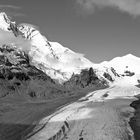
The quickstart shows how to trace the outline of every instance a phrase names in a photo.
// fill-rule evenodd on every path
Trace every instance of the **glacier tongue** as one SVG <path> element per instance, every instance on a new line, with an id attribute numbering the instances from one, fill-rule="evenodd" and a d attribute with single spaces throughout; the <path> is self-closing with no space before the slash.
<path id="1" fill-rule="evenodd" d="M 81 140 L 85 139 L 92 140 L 119 140 L 123 139 L 127 140 L 131 139 L 134 140 L 134 137 L 133 132 L 129 125 L 129 120 L 132 115 L 133 115 L 134 109 L 129 106 L 131 102 L 136 99 L 132 96 L 139 94 L 140 90 L 140 89 L 133 86 L 131 87 L 121 87 L 115 86 L 117 87 L 113 87 L 102 90 L 92 92 L 85 97 L 78 100 L 78 101 L 63 107 L 59 109 L 55 112 L 49 116 L 43 118 L 37 125 L 33 132 L 34 133 L 29 134 L 27 139 L 30 140 L 52 140 L 56 139 L 61 140 L 59 139 L 68 140 Z M 103 96 L 108 93 L 108 96 Z M 110 100 L 105 100 L 107 99 L 112 99 Z"/>

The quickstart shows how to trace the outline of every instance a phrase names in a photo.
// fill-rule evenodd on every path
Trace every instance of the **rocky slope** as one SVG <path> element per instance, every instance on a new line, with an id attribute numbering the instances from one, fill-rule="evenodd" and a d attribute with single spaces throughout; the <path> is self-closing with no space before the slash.
<path id="1" fill-rule="evenodd" d="M 107 82 L 105 80 L 101 80 L 97 77 L 92 68 L 88 70 L 82 70 L 81 74 L 77 75 L 73 75 L 70 80 L 69 80 L 62 85 L 57 82 L 40 70 L 33 65 L 30 64 L 30 61 L 28 55 L 23 51 L 19 49 L 15 46 L 4 45 L 0 47 L 0 94 L 0 98 L 10 96 L 17 96 L 19 95 L 25 97 L 23 98 L 32 99 L 40 99 L 45 100 L 64 97 L 70 95 L 75 95 L 77 94 L 73 92 L 78 89 L 79 91 L 85 88 L 89 88 L 92 87 L 92 89 L 104 88 L 108 86 Z M 78 78 L 77 80 L 74 78 Z M 73 83 L 76 82 L 77 84 Z"/>
<path id="2" fill-rule="evenodd" d="M 95 87 L 93 88 L 98 87 L 103 88 L 108 86 L 108 82 L 104 79 L 99 79 L 96 73 L 93 69 L 94 68 L 89 68 L 91 69 L 86 69 L 82 70 L 80 74 L 73 74 L 71 78 L 66 82 L 63 84 L 67 87 L 66 88 L 70 89 L 72 88 L 74 90 L 78 90 L 82 88 L 84 89 L 85 88 L 91 88 Z M 106 78 L 108 78 L 112 83 L 113 81 L 112 77 L 108 74 L 104 73 L 106 74 Z"/>
<path id="3" fill-rule="evenodd" d="M 60 94 L 64 94 L 66 92 L 62 86 L 58 84 L 48 76 L 40 70 L 35 67 L 36 66 L 30 65 L 28 55 L 21 51 L 17 48 L 15 46 L 11 46 L 3 45 L 4 46 L 0 47 L 0 86 L 0 98 L 7 96 L 18 95 L 29 98 L 29 97 L 32 98 L 34 97 L 46 99 L 52 98 L 56 96 L 60 96 Z"/>

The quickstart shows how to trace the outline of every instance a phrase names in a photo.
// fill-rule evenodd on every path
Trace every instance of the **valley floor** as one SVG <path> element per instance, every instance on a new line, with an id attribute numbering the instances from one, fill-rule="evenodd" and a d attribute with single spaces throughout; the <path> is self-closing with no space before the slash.
<path id="1" fill-rule="evenodd" d="M 44 117 L 38 124 L 26 139 L 29 140 L 134 140 L 134 134 L 129 124 L 130 119 L 133 115 L 135 110 L 130 105 L 135 99 L 134 95 L 139 93 L 139 89 L 135 87 L 114 87 L 107 89 L 93 92 L 84 97 L 77 101 L 58 110 L 54 113 L 47 117 Z"/>
<path id="2" fill-rule="evenodd" d="M 32 102 L 19 96 L 19 97 L 4 98 L 0 99 L 0 140 L 21 140 L 25 139 L 24 136 L 28 134 L 36 125 L 37 122 L 42 118 L 51 114 L 57 110 L 59 108 L 64 105 L 69 104 L 79 99 L 80 97 L 85 96 L 85 93 L 81 93 L 76 96 L 70 96 L 66 98 L 61 98 L 53 100 L 41 102 L 35 102 L 37 101 Z"/>
<path id="3" fill-rule="evenodd" d="M 21 100 L 17 99 L 13 100 L 9 99 L 0 100 L 0 140 L 134 140 L 134 134 L 129 124 L 129 119 L 133 116 L 135 109 L 129 105 L 137 99 L 133 96 L 140 94 L 140 89 L 136 87 L 132 86 L 124 87 L 115 86 L 109 88 L 92 92 L 86 95 L 86 94 L 79 95 L 46 102 L 34 103 L 25 102 Z"/>

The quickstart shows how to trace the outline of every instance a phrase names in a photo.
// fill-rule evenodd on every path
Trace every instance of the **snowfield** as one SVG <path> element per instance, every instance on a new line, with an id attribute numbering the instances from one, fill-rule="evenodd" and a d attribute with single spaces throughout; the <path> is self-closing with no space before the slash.
<path id="1" fill-rule="evenodd" d="M 130 127 L 129 124 L 129 120 L 131 116 L 132 118 L 134 111 L 134 109 L 129 106 L 131 102 L 135 100 L 134 95 L 139 94 L 140 90 L 139 88 L 132 86 L 124 86 L 126 87 L 120 86 L 113 86 L 112 88 L 96 91 L 91 93 L 87 95 L 87 96 L 80 99 L 76 102 L 62 108 L 51 115 L 42 119 L 38 124 L 32 133 L 27 136 L 27 140 L 67 140 L 122 140 L 134 140 L 133 132 Z"/>

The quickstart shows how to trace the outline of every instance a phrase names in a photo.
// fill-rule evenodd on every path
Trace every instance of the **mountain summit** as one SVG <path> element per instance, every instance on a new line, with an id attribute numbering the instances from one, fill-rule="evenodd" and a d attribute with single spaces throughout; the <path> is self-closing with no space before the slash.
<path id="1" fill-rule="evenodd" d="M 101 64 L 101 65 L 106 66 L 110 66 L 114 68 L 117 72 L 117 73 L 121 74 L 125 74 L 126 71 L 128 71 L 132 72 L 136 74 L 140 74 L 140 58 L 137 57 L 131 54 L 127 54 L 127 55 L 121 57 L 117 57 L 108 62 L 106 61 L 102 63 Z"/>

